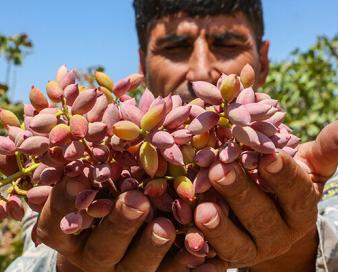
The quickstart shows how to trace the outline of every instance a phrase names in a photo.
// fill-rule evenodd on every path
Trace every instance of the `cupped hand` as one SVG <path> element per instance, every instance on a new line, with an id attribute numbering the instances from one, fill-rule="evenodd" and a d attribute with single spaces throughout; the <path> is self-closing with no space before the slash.
<path id="1" fill-rule="evenodd" d="M 230 164 L 223 167 L 224 175 L 219 177 L 218 182 L 212 182 L 213 187 L 226 199 L 237 220 L 232 220 L 221 211 L 220 207 L 213 203 L 202 203 L 195 209 L 195 222 L 199 229 L 205 234 L 206 238 L 216 251 L 218 258 L 197 268 L 196 271 L 223 271 L 228 267 L 251 267 L 252 271 L 314 271 L 318 241 L 316 229 L 317 211 L 317 204 L 321 198 L 322 191 L 325 183 L 336 170 L 338 163 L 338 120 L 324 128 L 315 141 L 306 143 L 300 146 L 296 159 L 302 161 L 307 167 L 302 167 L 291 157 L 286 153 L 281 151 L 273 155 L 267 155 L 260 161 L 259 170 L 261 175 L 270 189 L 275 194 L 273 198 L 267 194 L 249 178 L 238 164 Z"/>
<path id="2" fill-rule="evenodd" d="M 135 272 L 152 271 L 157 271 L 165 255 L 175 239 L 175 228 L 171 222 L 165 218 L 157 218 L 147 224 L 143 231 L 139 229 L 143 223 L 149 211 L 150 205 L 149 201 L 141 192 L 135 191 L 129 191 L 122 194 L 114 201 L 114 206 L 110 214 L 106 217 L 92 230 L 86 230 L 77 235 L 68 235 L 62 232 L 60 228 L 60 219 L 68 213 L 75 211 L 74 204 L 74 197 L 67 194 L 66 181 L 63 181 L 54 186 L 42 211 L 38 220 L 37 229 L 37 239 L 58 252 L 58 272 L 70 271 L 74 272 L 78 271 L 91 272 L 97 271 L 104 272 L 131 271 Z M 177 263 L 177 267 L 182 267 L 182 265 Z"/>

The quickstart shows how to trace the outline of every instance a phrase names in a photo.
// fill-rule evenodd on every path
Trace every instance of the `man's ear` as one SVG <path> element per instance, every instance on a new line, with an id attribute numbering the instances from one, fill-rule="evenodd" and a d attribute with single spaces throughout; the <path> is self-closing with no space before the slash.
<path id="1" fill-rule="evenodd" d="M 257 87 L 258 87 L 262 86 L 265 82 L 269 72 L 269 58 L 268 58 L 270 43 L 268 40 L 263 41 L 263 42 L 259 51 L 260 68 L 259 75 L 257 75 L 256 83 Z"/>
<path id="2" fill-rule="evenodd" d="M 144 76 L 145 74 L 145 55 L 144 51 L 140 48 L 139 49 L 139 72 L 143 74 Z"/>

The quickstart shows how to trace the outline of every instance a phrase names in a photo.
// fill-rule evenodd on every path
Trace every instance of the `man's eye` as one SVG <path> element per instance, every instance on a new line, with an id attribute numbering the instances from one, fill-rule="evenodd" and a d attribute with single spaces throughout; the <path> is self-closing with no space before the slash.
<path id="1" fill-rule="evenodd" d="M 226 49 L 235 49 L 240 48 L 240 45 L 236 44 L 215 44 L 213 45 L 215 48 Z"/>
<path id="2" fill-rule="evenodd" d="M 180 44 L 176 45 L 169 45 L 164 47 L 164 49 L 170 51 L 179 50 L 183 50 L 190 49 L 190 45 L 184 44 Z"/>

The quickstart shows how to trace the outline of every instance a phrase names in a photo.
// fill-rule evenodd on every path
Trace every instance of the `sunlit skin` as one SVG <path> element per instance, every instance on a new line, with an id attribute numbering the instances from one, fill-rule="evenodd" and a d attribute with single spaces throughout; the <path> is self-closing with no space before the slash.
<path id="1" fill-rule="evenodd" d="M 308 175 L 290 158 L 283 153 L 279 157 L 282 161 L 282 167 L 277 174 L 269 176 L 265 171 L 265 166 L 272 161 L 266 160 L 260 164 L 260 172 L 266 179 L 282 202 L 279 207 L 261 190 L 247 179 L 246 175 L 236 165 L 236 180 L 228 186 L 212 185 L 226 200 L 247 231 L 234 223 L 211 202 L 208 209 L 203 203 L 198 205 L 194 220 L 197 227 L 203 232 L 209 243 L 217 251 L 217 258 L 212 259 L 214 269 L 206 268 L 202 271 L 224 271 L 226 267 L 249 267 L 253 272 L 287 271 L 308 272 L 313 271 L 318 241 L 315 224 L 317 212 L 316 206 L 320 196 L 320 188 L 337 167 L 338 140 L 333 136 L 338 128 L 338 121 L 323 132 L 320 141 L 303 144 L 297 155 L 309 164 L 316 175 Z M 186 258 L 179 253 L 172 258 L 165 258 L 167 252 L 174 242 L 176 234 L 174 225 L 165 218 L 155 219 L 149 223 L 144 230 L 140 230 L 150 209 L 149 200 L 141 192 L 129 191 L 121 195 L 116 202 L 111 213 L 93 230 L 74 236 L 64 234 L 60 229 L 59 222 L 64 215 L 74 210 L 74 197 L 68 196 L 66 182 L 60 182 L 54 186 L 39 218 L 37 228 L 37 239 L 58 252 L 57 267 L 59 272 L 127 272 L 188 272 Z M 230 15 L 223 15 L 199 18 L 191 18 L 182 14 L 162 18 L 154 22 L 149 29 L 146 52 L 140 50 L 140 66 L 150 90 L 156 95 L 179 94 L 186 102 L 195 97 L 190 86 L 191 81 L 203 80 L 215 83 L 221 74 L 239 73 L 244 65 L 248 63 L 253 67 L 256 73 L 256 88 L 264 84 L 268 71 L 268 57 L 269 43 L 265 41 L 260 46 L 256 44 L 256 37 L 248 20 L 241 12 Z M 220 224 L 213 230 L 207 230 L 202 223 L 210 214 L 211 208 L 218 209 Z M 281 217 L 280 208 L 288 214 L 287 218 Z"/>
<path id="2" fill-rule="evenodd" d="M 268 71 L 268 52 L 269 44 L 266 40 L 260 47 L 256 43 L 256 37 L 251 26 L 246 17 L 241 13 L 237 13 L 231 16 L 221 15 L 211 17 L 191 18 L 184 15 L 167 16 L 158 20 L 150 31 L 148 45 L 146 52 L 140 52 L 142 69 L 146 76 L 146 80 L 149 88 L 155 95 L 160 95 L 164 96 L 170 93 L 179 94 L 186 101 L 191 100 L 194 96 L 193 92 L 188 82 L 202 80 L 215 83 L 222 73 L 228 74 L 233 73 L 239 74 L 243 66 L 248 63 L 254 68 L 257 76 L 256 86 L 262 85 L 265 81 Z"/>
<path id="3" fill-rule="evenodd" d="M 235 166 L 236 180 L 233 186 L 223 187 L 216 184 L 212 184 L 219 193 L 223 195 L 247 230 L 253 237 L 254 242 L 236 226 L 225 215 L 219 215 L 222 219 L 219 227 L 212 231 L 206 229 L 203 225 L 203 213 L 207 215 L 207 206 L 199 205 L 196 209 L 200 212 L 195 214 L 195 223 L 205 234 L 209 242 L 215 249 L 220 259 L 213 262 L 220 271 L 226 267 L 234 267 L 251 266 L 253 271 L 286 271 L 297 266 L 297 271 L 313 271 L 318 240 L 315 227 L 316 211 L 316 203 L 320 198 L 320 186 L 312 185 L 311 178 L 304 175 L 303 171 L 295 168 L 295 163 L 282 153 L 284 165 L 278 172 L 279 176 L 262 176 L 270 181 L 276 195 L 282 194 L 291 195 L 283 200 L 283 208 L 287 210 L 293 207 L 293 197 L 303 195 L 305 188 L 312 189 L 308 197 L 307 214 L 295 210 L 291 217 L 298 217 L 297 212 L 302 213 L 304 225 L 289 229 L 275 204 L 262 192 L 253 186 L 249 185 L 247 177 Z M 251 25 L 244 13 L 237 13 L 230 15 L 221 15 L 209 17 L 191 18 L 182 13 L 161 18 L 150 26 L 147 47 L 145 51 L 140 50 L 140 62 L 141 70 L 145 74 L 147 86 L 156 95 L 179 94 L 186 103 L 195 98 L 190 82 L 201 80 L 215 84 L 222 73 L 229 74 L 239 74 L 244 65 L 249 64 L 254 68 L 256 75 L 255 89 L 264 84 L 268 73 L 268 61 L 269 41 L 264 41 L 257 45 L 257 38 Z M 309 144 L 298 153 L 301 158 L 305 157 L 311 162 L 313 154 Z M 278 188 L 278 183 L 286 183 L 287 179 L 292 185 L 301 180 L 297 188 Z M 271 161 L 263 159 L 260 169 L 267 166 Z M 330 175 L 335 167 L 334 161 L 330 169 Z M 296 262 L 294 256 L 302 255 Z"/>

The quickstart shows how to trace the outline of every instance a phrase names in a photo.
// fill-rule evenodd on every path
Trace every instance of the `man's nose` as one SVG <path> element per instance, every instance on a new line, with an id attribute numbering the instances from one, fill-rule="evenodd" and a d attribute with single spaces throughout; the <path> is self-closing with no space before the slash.
<path id="1" fill-rule="evenodd" d="M 210 51 L 207 41 L 202 38 L 198 38 L 194 44 L 193 51 L 190 57 L 188 65 L 189 65 L 187 74 L 186 75 L 186 80 L 191 81 L 206 81 L 215 84 L 220 76 L 220 73 L 214 68 L 214 64 L 216 60 L 212 53 Z"/>

